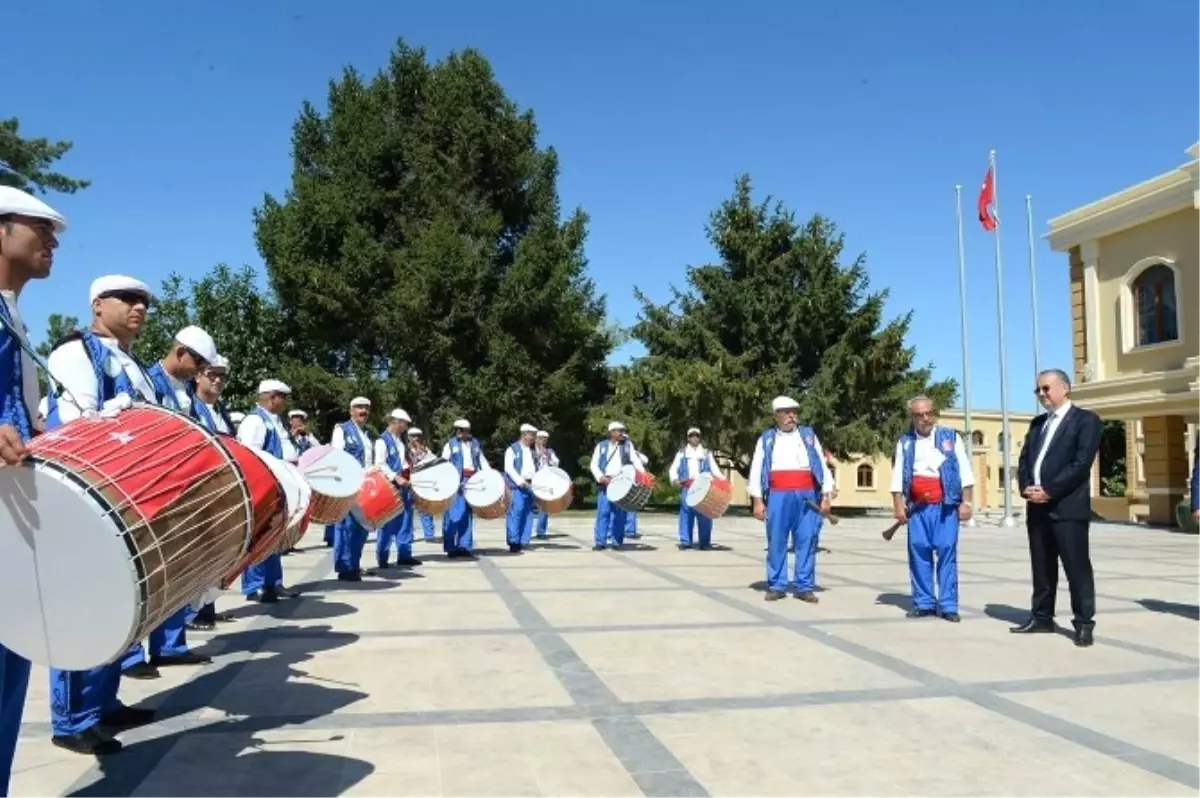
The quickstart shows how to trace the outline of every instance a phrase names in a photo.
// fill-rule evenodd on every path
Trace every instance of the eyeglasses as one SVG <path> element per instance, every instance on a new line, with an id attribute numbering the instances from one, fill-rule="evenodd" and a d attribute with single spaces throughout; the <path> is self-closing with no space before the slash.
<path id="1" fill-rule="evenodd" d="M 227 373 L 224 371 L 220 371 L 209 369 L 202 372 L 205 377 L 211 381 L 227 380 Z"/>
<path id="2" fill-rule="evenodd" d="M 1034 390 L 1035 395 L 1048 395 L 1051 391 L 1051 386 L 1045 385 L 1037 387 Z"/>
<path id="3" fill-rule="evenodd" d="M 109 298 L 116 299 L 124 304 L 131 305 L 143 304 L 148 309 L 151 304 L 151 299 L 146 295 L 136 291 L 126 291 L 122 290 L 108 292 L 101 294 L 98 298 L 102 299 Z"/>

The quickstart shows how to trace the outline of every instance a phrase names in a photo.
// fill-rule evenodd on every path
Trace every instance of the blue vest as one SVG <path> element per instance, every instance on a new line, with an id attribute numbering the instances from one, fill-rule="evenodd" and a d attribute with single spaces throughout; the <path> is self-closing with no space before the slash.
<path id="1" fill-rule="evenodd" d="M 80 331 L 67 336 L 58 346 L 77 340 L 81 342 L 92 366 L 97 379 L 97 408 L 80 408 L 81 411 L 92 410 L 100 410 L 104 404 L 122 394 L 126 394 L 131 400 L 135 401 L 142 397 L 140 392 L 136 389 L 123 368 L 118 368 L 115 376 L 109 374 L 109 364 L 113 357 L 110 349 L 100 342 L 99 338 L 90 331 Z M 48 399 L 46 425 L 47 431 L 61 425 L 58 410 L 58 398 L 52 391 Z M 137 364 L 136 359 L 130 356 Z"/>
<path id="2" fill-rule="evenodd" d="M 211 412 L 207 406 L 192 393 L 191 412 L 192 417 L 212 432 L 219 434 L 227 434 L 220 433 Z M 215 406 L 216 411 L 225 424 L 229 435 L 236 435 L 236 428 L 224 406 L 218 401 Z"/>
<path id="3" fill-rule="evenodd" d="M 390 469 L 398 474 L 403 470 L 404 464 L 394 438 L 390 433 L 384 431 L 379 434 L 384 443 L 387 453 L 387 464 Z"/>
<path id="4" fill-rule="evenodd" d="M 341 423 L 343 434 L 345 451 L 357 459 L 360 465 L 366 466 L 366 446 L 371 443 L 370 436 L 363 429 L 362 434 L 352 420 Z"/>
<path id="5" fill-rule="evenodd" d="M 686 455 L 686 447 L 679 449 L 680 461 L 676 480 L 682 483 L 690 478 L 689 471 L 689 459 Z M 710 456 L 708 451 L 704 449 L 704 456 L 701 460 L 700 469 L 700 474 L 711 473 Z"/>
<path id="6" fill-rule="evenodd" d="M 146 375 L 155 391 L 158 404 L 163 407 L 179 412 L 181 408 L 179 404 L 173 386 L 160 360 L 146 370 Z"/>
<path id="7" fill-rule="evenodd" d="M 0 298 L 0 315 L 4 322 L 4 329 L 0 331 L 0 423 L 11 425 L 17 429 L 23 441 L 28 441 L 32 435 L 33 427 L 30 411 L 25 402 L 23 387 L 23 377 L 22 350 L 7 303 Z"/>
<path id="8" fill-rule="evenodd" d="M 606 473 L 609 455 L 610 443 L 610 439 L 606 438 L 599 443 L 600 451 L 599 468 L 602 473 Z M 619 444 L 618 448 L 622 465 L 632 465 L 632 460 L 631 445 L 627 438 Z"/>
<path id="9" fill-rule="evenodd" d="M 797 430 L 806 449 L 810 468 L 817 491 L 821 489 L 824 479 L 824 464 L 816 451 L 815 442 L 815 433 L 810 427 L 798 426 Z M 769 481 L 777 430 L 773 427 L 766 430 L 762 435 L 760 439 L 763 445 L 763 465 L 761 475 L 761 489 L 764 499 L 769 492 Z"/>
<path id="10" fill-rule="evenodd" d="M 463 472 L 463 464 L 462 441 L 456 437 L 451 439 L 449 443 L 451 454 L 450 460 L 462 476 Z M 472 437 L 469 441 L 471 454 L 476 470 L 480 469 L 482 460 L 480 447 L 478 441 Z"/>
<path id="11" fill-rule="evenodd" d="M 932 434 L 934 445 L 945 457 L 939 471 L 943 495 L 942 504 L 956 506 L 962 503 L 962 493 L 961 476 L 955 449 L 957 433 L 951 428 L 935 426 Z M 915 432 L 910 428 L 901 438 L 903 459 L 902 468 L 902 490 L 906 503 L 909 499 L 909 494 L 913 476 L 916 436 Z"/>
<path id="12" fill-rule="evenodd" d="M 273 415 L 260 406 L 255 408 L 255 414 L 261 418 L 264 424 L 266 431 L 266 435 L 262 447 L 264 451 L 279 459 L 283 459 L 282 441 L 275 427 Z"/>
<path id="13" fill-rule="evenodd" d="M 304 433 L 298 436 L 292 436 L 293 442 L 297 449 L 298 454 L 302 454 L 313 446 L 311 434 L 307 433 Z"/>

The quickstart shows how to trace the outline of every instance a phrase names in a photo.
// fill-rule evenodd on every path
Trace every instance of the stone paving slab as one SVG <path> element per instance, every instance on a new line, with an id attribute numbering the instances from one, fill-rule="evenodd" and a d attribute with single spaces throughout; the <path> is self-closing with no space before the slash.
<path id="1" fill-rule="evenodd" d="M 123 681 L 123 700 L 160 710 L 156 724 L 121 734 L 126 750 L 99 762 L 60 751 L 49 743 L 46 672 L 35 667 L 11 787 L 12 795 L 862 795 L 1195 795 L 1200 792 L 1198 538 L 1114 524 L 1093 526 L 1092 549 L 1098 588 L 1097 645 L 1078 651 L 1064 635 L 1012 638 L 1006 627 L 1025 618 L 1030 590 L 1024 531 L 982 527 L 964 531 L 960 545 L 962 624 L 906 619 L 908 586 L 903 535 L 886 544 L 879 536 L 886 519 L 847 519 L 822 535 L 832 552 L 818 557 L 821 604 L 762 601 L 764 533 L 750 518 L 722 519 L 717 525 L 718 551 L 676 551 L 674 516 L 642 514 L 642 539 L 622 552 L 591 552 L 591 517 L 570 512 L 553 520 L 554 539 L 517 558 L 504 551 L 502 524 L 480 523 L 476 541 L 488 553 L 475 563 L 446 561 L 438 545 L 416 544 L 425 565 L 351 586 L 331 579 L 329 558 L 316 529 L 305 539 L 306 551 L 284 558 L 287 580 L 305 595 L 273 606 L 248 605 L 231 593 L 218 602 L 239 619 L 191 642 L 216 659 L 210 667 L 165 669 L 157 682 Z M 1060 621 L 1069 605 L 1065 579 L 1060 579 Z"/>

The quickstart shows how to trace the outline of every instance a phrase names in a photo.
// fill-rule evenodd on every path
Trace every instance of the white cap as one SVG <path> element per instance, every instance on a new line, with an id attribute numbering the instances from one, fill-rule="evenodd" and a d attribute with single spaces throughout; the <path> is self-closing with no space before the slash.
<path id="1" fill-rule="evenodd" d="M 267 379 L 260 382 L 258 389 L 258 394 L 276 393 L 285 394 L 290 394 L 291 390 L 289 386 L 281 381 L 276 379 Z"/>
<path id="2" fill-rule="evenodd" d="M 618 430 L 625 430 L 626 428 L 624 424 L 618 421 L 610 421 L 607 427 L 608 431 L 610 432 Z"/>
<path id="3" fill-rule="evenodd" d="M 453 429 L 471 429 L 471 425 L 469 421 L 465 419 L 460 419 L 453 421 Z"/>
<path id="4" fill-rule="evenodd" d="M 122 275 L 107 275 L 98 278 L 92 282 L 89 294 L 89 302 L 94 301 L 101 296 L 108 293 L 123 291 L 134 292 L 143 294 L 151 301 L 154 297 L 154 293 L 147 284 L 134 278 Z"/>
<path id="5" fill-rule="evenodd" d="M 28 193 L 9 186 L 0 186 L 0 216 L 13 214 L 32 218 L 50 220 L 53 224 L 54 232 L 60 234 L 66 231 L 66 220 L 61 214 L 39 199 Z"/>
<path id="6" fill-rule="evenodd" d="M 782 410 L 797 409 L 800 407 L 799 403 L 795 400 L 786 396 L 779 396 L 774 399 L 772 403 L 772 409 L 774 413 Z"/>
<path id="7" fill-rule="evenodd" d="M 361 396 L 357 396 L 352 399 L 349 404 L 351 408 L 359 406 L 371 407 L 371 403 L 368 398 Z"/>
<path id="8" fill-rule="evenodd" d="M 289 418 L 293 417 L 297 417 L 306 419 L 308 416 L 306 412 L 298 409 L 294 409 L 289 411 L 288 416 Z"/>
<path id="9" fill-rule="evenodd" d="M 230 413 L 230 420 L 234 422 L 235 424 L 239 423 L 245 419 L 245 413 L 234 411 Z"/>
<path id="10" fill-rule="evenodd" d="M 175 337 L 175 341 L 186 348 L 190 349 L 206 361 L 212 363 L 218 356 L 214 341 L 210 335 L 198 326 L 189 325 L 178 332 Z"/>
<path id="11" fill-rule="evenodd" d="M 209 364 L 211 369 L 212 368 L 222 369 L 228 371 L 229 369 L 229 364 L 228 359 L 218 353 Z"/>
<path id="12" fill-rule="evenodd" d="M 399 420 L 409 422 L 411 423 L 412 420 L 405 410 L 397 408 L 392 411 L 390 415 L 391 419 Z"/>
<path id="13" fill-rule="evenodd" d="M 537 428 L 530 424 L 526 423 L 520 426 L 520 433 L 537 433 Z"/>
<path id="14" fill-rule="evenodd" d="M 689 437 L 693 435 L 701 435 L 701 430 L 697 427 L 690 427 L 687 432 L 687 436 Z"/>
<path id="15" fill-rule="evenodd" d="M 407 431 L 407 437 L 413 437 L 422 436 L 423 432 L 420 428 L 416 427 L 410 427 Z"/>
<path id="16" fill-rule="evenodd" d="M 535 437 L 542 438 L 549 438 L 549 433 L 544 430 L 538 430 Z"/>

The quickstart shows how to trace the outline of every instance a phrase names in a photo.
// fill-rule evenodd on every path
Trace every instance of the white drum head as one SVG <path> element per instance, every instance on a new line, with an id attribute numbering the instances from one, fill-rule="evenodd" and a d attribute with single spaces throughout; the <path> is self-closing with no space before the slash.
<path id="1" fill-rule="evenodd" d="M 296 505 L 288 515 L 287 527 L 292 527 L 301 522 L 312 500 L 312 490 L 305 480 L 298 467 L 291 463 L 276 459 L 288 473 L 288 477 L 292 484 L 298 489 Z M 291 506 L 291 497 L 290 488 L 287 488 L 288 492 L 289 509 Z"/>
<path id="2" fill-rule="evenodd" d="M 36 663 L 69 670 L 85 670 L 108 662 L 121 655 L 138 626 L 140 601 L 137 572 L 120 528 L 74 479 L 44 463 L 0 469 L 0 607 L 0 641 L 16 653 Z"/>
<path id="3" fill-rule="evenodd" d="M 299 470 L 313 492 L 333 498 L 345 498 L 357 495 L 365 476 L 365 469 L 354 457 L 340 449 L 325 445 L 307 450 L 299 459 Z"/>
<path id="4" fill-rule="evenodd" d="M 620 475 L 612 479 L 608 485 L 606 491 L 607 498 L 611 502 L 619 501 L 626 497 L 636 483 L 627 475 L 623 471 Z"/>
<path id="5" fill-rule="evenodd" d="M 712 477 L 711 473 L 702 473 L 694 478 L 686 493 L 686 503 L 689 508 L 693 508 L 700 504 L 706 496 L 712 484 Z"/>
<path id="6" fill-rule="evenodd" d="M 500 473 L 491 469 L 477 472 L 470 477 L 464 487 L 464 496 L 468 504 L 474 507 L 489 507 L 501 499 L 505 494 L 507 486 L 503 477 Z"/>
<path id="7" fill-rule="evenodd" d="M 572 486 L 572 480 L 565 470 L 555 467 L 551 467 L 540 470 L 536 473 L 532 481 L 531 490 L 536 497 L 544 501 L 553 501 L 561 498 L 569 492 Z"/>
<path id="8" fill-rule="evenodd" d="M 445 461 L 413 473 L 410 480 L 412 490 L 422 499 L 433 502 L 442 501 L 455 495 L 458 490 L 461 479 L 457 470 L 451 462 Z"/>
<path id="9" fill-rule="evenodd" d="M 286 462 L 261 449 L 250 448 L 254 454 L 267 465 L 277 480 L 283 493 L 285 504 L 285 514 L 289 524 L 300 506 L 302 493 L 300 484 L 302 480 L 297 469 Z"/>

